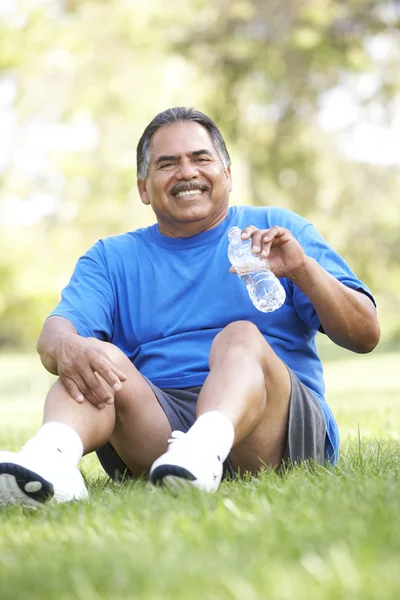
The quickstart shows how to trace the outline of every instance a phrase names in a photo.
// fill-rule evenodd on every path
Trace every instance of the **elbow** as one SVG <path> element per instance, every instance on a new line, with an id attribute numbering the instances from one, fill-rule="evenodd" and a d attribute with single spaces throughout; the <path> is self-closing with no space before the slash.
<path id="1" fill-rule="evenodd" d="M 42 333 L 41 333 L 36 345 L 36 350 L 39 355 L 41 360 L 42 360 L 43 352 L 42 335 Z"/>
<path id="2" fill-rule="evenodd" d="M 36 348 L 37 353 L 41 356 L 43 350 L 42 345 L 42 333 L 41 333 L 37 341 Z"/>
<path id="3" fill-rule="evenodd" d="M 50 353 L 48 349 L 48 340 L 46 344 L 46 339 L 45 326 L 44 326 L 38 339 L 36 347 L 37 352 L 39 355 L 42 364 L 47 371 L 53 375 L 57 375 L 57 363 Z"/>
<path id="4" fill-rule="evenodd" d="M 377 322 L 369 330 L 365 332 L 361 339 L 358 340 L 356 352 L 362 354 L 366 354 L 371 352 L 375 349 L 378 344 L 380 340 L 380 328 Z"/>
<path id="5" fill-rule="evenodd" d="M 42 364 L 47 368 L 45 364 L 46 351 L 44 342 L 43 337 L 43 329 L 42 331 L 36 345 L 36 350 L 40 357 Z"/>

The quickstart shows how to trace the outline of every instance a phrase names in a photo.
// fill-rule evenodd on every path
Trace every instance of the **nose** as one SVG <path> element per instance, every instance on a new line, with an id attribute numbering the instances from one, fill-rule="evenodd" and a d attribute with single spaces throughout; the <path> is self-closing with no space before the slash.
<path id="1" fill-rule="evenodd" d="M 177 172 L 177 179 L 190 180 L 198 177 L 199 174 L 196 165 L 192 161 L 188 159 L 184 159 L 179 162 L 179 166 Z"/>

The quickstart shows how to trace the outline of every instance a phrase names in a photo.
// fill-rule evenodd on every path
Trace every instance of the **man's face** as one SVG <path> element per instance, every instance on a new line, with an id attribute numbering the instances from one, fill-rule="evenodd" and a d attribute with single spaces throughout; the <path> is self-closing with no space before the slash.
<path id="1" fill-rule="evenodd" d="M 206 129 L 196 122 L 188 121 L 159 128 L 152 137 L 150 146 L 151 156 L 148 175 L 146 181 L 138 180 L 138 188 L 143 203 L 151 205 L 156 215 L 161 233 L 174 237 L 189 237 L 216 226 L 225 218 L 232 186 L 231 181 L 230 168 L 225 168 Z"/>

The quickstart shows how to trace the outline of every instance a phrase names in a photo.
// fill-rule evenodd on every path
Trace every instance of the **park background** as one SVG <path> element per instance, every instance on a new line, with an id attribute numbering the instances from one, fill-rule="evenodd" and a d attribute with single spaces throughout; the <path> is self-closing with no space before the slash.
<path id="1" fill-rule="evenodd" d="M 141 204 L 136 189 L 135 150 L 142 131 L 155 114 L 171 106 L 188 105 L 209 113 L 220 127 L 232 156 L 234 186 L 231 203 L 285 206 L 309 219 L 376 294 L 385 342 L 400 339 L 400 134 L 399 3 L 381 1 L 283 0 L 171 0 L 167 8 L 162 0 L 141 1 L 45 0 L 1 0 L 0 15 L 0 348 L 32 349 L 46 316 L 58 300 L 61 288 L 67 283 L 77 258 L 99 238 L 154 223 L 152 209 Z"/>
<path id="2" fill-rule="evenodd" d="M 94 458 L 83 460 L 94 498 L 91 508 L 58 507 L 29 518 L 17 509 L 0 513 L 0 597 L 12 599 L 17 585 L 20 598 L 130 598 L 184 598 L 185 586 L 176 575 L 177 564 L 185 568 L 194 598 L 392 598 L 400 597 L 400 576 L 396 561 L 400 551 L 399 532 L 400 382 L 400 5 L 399 1 L 353 0 L 44 0 L 0 0 L 0 446 L 15 449 L 39 426 L 43 398 L 53 378 L 43 370 L 34 349 L 43 321 L 57 302 L 79 256 L 99 238 L 154 223 L 153 211 L 141 203 L 136 188 L 136 143 L 152 116 L 170 106 L 191 105 L 210 115 L 222 131 L 232 158 L 233 204 L 280 205 L 307 217 L 374 292 L 382 328 L 382 341 L 373 355 L 359 356 L 346 352 L 319 335 L 328 389 L 327 397 L 338 418 L 342 439 L 342 458 L 335 472 L 294 472 L 281 480 L 269 473 L 258 484 L 248 480 L 234 489 L 225 483 L 216 499 L 168 500 L 145 488 L 108 489 Z M 262 570 L 251 551 L 260 546 L 273 570 Z M 131 562 L 115 539 L 142 550 Z M 152 556 L 159 557 L 153 570 L 148 566 Z M 71 556 L 79 556 L 81 568 L 72 563 Z M 21 580 L 20 561 L 25 565 L 26 577 Z M 391 581 L 383 591 L 381 580 Z"/>

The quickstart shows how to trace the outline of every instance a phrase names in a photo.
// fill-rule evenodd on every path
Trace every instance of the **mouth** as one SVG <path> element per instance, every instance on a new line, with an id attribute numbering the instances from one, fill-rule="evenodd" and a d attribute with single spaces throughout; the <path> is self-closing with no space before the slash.
<path id="1" fill-rule="evenodd" d="M 173 195 L 177 198 L 187 198 L 195 196 L 200 195 L 205 191 L 199 188 L 198 189 L 194 189 L 186 190 L 178 192 Z"/>
<path id="2" fill-rule="evenodd" d="M 178 199 L 190 199 L 195 197 L 200 196 L 209 189 L 207 185 L 203 182 L 196 182 L 180 182 L 171 188 L 170 193 L 173 196 Z"/>

